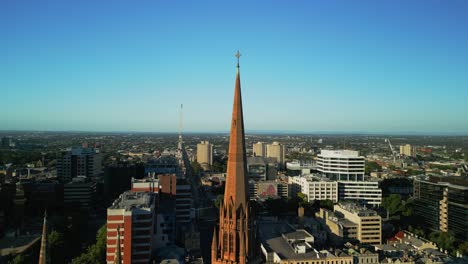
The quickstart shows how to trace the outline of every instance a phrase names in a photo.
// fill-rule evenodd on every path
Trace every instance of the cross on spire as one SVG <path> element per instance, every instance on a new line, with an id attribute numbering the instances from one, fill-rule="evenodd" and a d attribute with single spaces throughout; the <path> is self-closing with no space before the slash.
<path id="1" fill-rule="evenodd" d="M 239 51 L 239 49 L 235 55 L 236 59 L 237 57 L 237 66 L 239 69 L 239 61 L 241 54 Z"/>

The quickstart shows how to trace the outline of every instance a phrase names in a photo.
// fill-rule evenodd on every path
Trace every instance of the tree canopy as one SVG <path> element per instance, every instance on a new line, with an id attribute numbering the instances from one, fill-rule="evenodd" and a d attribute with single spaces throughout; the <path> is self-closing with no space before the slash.
<path id="1" fill-rule="evenodd" d="M 399 194 L 392 194 L 385 198 L 384 197 L 382 203 L 382 207 L 387 210 L 387 211 L 390 215 L 394 215 L 399 211 L 402 209 L 401 202 L 401 198 Z"/>
<path id="2" fill-rule="evenodd" d="M 72 260 L 72 264 L 96 264 L 105 263 L 106 259 L 106 234 L 107 232 L 106 225 L 104 225 L 98 230 L 96 238 L 96 243 L 88 247 L 86 252 L 77 257 Z"/>

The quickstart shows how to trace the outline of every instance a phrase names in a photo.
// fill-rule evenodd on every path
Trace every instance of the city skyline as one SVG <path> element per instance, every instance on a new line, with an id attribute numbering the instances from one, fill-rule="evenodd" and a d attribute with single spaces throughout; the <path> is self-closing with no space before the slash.
<path id="1" fill-rule="evenodd" d="M 464 98 L 468 98 L 468 64 L 468 34 L 461 25 L 468 23 L 466 12 L 468 5 L 462 1 L 443 2 L 437 1 L 395 1 L 376 4 L 371 1 L 361 1 L 357 4 L 329 2 L 298 3 L 250 3 L 239 1 L 234 7 L 215 2 L 183 3 L 141 2 L 132 4 L 117 2 L 94 3 L 84 2 L 69 4 L 50 1 L 48 5 L 43 3 L 0 3 L 0 32 L 7 41 L 0 43 L 0 73 L 3 100 L 0 113 L 0 130 L 135 132 L 176 132 L 178 128 L 178 106 L 184 103 L 184 132 L 228 132 L 235 61 L 234 54 L 238 48 L 241 52 L 246 132 L 344 133 L 383 134 L 468 134 L 468 123 L 461 121 L 468 113 Z"/>

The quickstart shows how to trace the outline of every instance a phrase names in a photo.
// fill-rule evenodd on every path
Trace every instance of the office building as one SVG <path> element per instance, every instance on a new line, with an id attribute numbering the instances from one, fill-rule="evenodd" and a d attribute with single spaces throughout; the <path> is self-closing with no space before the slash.
<path id="1" fill-rule="evenodd" d="M 296 160 L 292 160 L 294 161 L 286 162 L 286 167 L 288 170 L 297 171 L 301 171 L 301 173 L 307 170 L 310 175 L 310 170 L 315 170 L 317 169 L 315 161 L 308 161 Z"/>
<path id="2" fill-rule="evenodd" d="M 266 147 L 266 151 L 267 157 L 275 158 L 280 167 L 280 168 L 284 168 L 285 162 L 286 149 L 285 145 L 281 144 L 280 143 L 275 141 L 272 144 L 268 144 Z"/>
<path id="3" fill-rule="evenodd" d="M 78 176 L 92 177 L 97 176 L 101 173 L 102 169 L 102 155 L 97 149 L 89 148 L 75 148 L 68 151 L 62 152 L 61 156 L 57 158 L 57 176 L 61 181 L 65 183 Z"/>
<path id="4" fill-rule="evenodd" d="M 301 192 L 307 196 L 308 202 L 312 202 L 315 200 L 330 200 L 334 202 L 338 202 L 338 184 L 336 181 L 332 181 L 326 178 L 313 177 L 311 174 L 306 176 L 289 177 L 289 182 L 291 186 L 291 192 L 294 196 Z"/>
<path id="5" fill-rule="evenodd" d="M 122 264 L 139 263 L 149 263 L 151 260 L 151 253 L 153 249 L 153 244 L 155 209 L 155 194 L 146 192 L 132 192 L 128 191 L 120 195 L 107 210 L 107 239 L 106 260 L 108 264 L 116 263 L 116 258 L 120 258 Z"/>
<path id="6" fill-rule="evenodd" d="M 365 159 L 363 156 L 359 156 L 359 152 L 350 150 L 321 150 L 321 154 L 318 154 L 317 165 L 317 170 L 332 180 L 355 181 L 364 181 L 365 165 Z"/>
<path id="7" fill-rule="evenodd" d="M 468 223 L 467 219 L 468 213 L 468 186 L 460 185 L 464 182 L 456 179 L 456 177 L 452 178 L 446 177 L 431 177 L 427 180 L 416 179 L 414 182 L 414 215 L 420 218 L 426 227 L 434 231 L 451 232 L 458 238 L 467 241 L 468 237 L 466 230 L 468 230 Z"/>
<path id="8" fill-rule="evenodd" d="M 253 145 L 253 156 L 258 157 L 266 157 L 266 143 L 262 142 L 258 142 L 254 144 Z"/>
<path id="9" fill-rule="evenodd" d="M 83 176 L 73 178 L 69 183 L 64 184 L 64 202 L 67 207 L 71 209 L 75 209 L 79 208 L 87 210 L 92 210 L 95 206 L 97 191 L 96 187 L 97 183 L 90 179 Z"/>
<path id="10" fill-rule="evenodd" d="M 149 177 L 147 177 L 142 179 L 138 179 L 132 178 L 131 181 L 131 191 L 134 192 L 147 192 L 158 193 L 159 191 L 159 180 L 155 178 Z"/>
<path id="11" fill-rule="evenodd" d="M 352 222 L 357 225 L 356 234 L 357 234 L 357 238 L 361 244 L 380 245 L 382 240 L 382 220 L 380 216 L 376 211 L 365 208 L 352 203 L 342 203 L 334 205 L 334 212 L 342 214 L 344 218 Z"/>
<path id="12" fill-rule="evenodd" d="M 213 145 L 211 144 L 207 141 L 202 141 L 201 143 L 197 144 L 197 161 L 205 170 L 209 170 L 213 164 Z"/>
<path id="13" fill-rule="evenodd" d="M 278 165 L 275 158 L 255 157 L 247 157 L 247 170 L 249 175 L 249 179 L 257 181 L 275 180 L 277 175 L 277 167 Z"/>
<path id="14" fill-rule="evenodd" d="M 379 206 L 382 201 L 382 191 L 379 187 L 377 181 L 338 181 L 338 197 L 339 201 L 353 201 L 361 204 L 365 204 L 373 206 Z"/>
<path id="15" fill-rule="evenodd" d="M 155 233 L 153 237 L 153 245 L 155 249 L 163 248 L 174 244 L 176 235 L 176 221 L 175 202 L 174 200 L 162 199 L 159 203 L 156 214 Z"/>
<path id="16" fill-rule="evenodd" d="M 400 148 L 400 155 L 402 155 L 410 157 L 416 157 L 416 148 L 409 144 L 405 144 L 407 145 L 401 145 Z"/>
<path id="17" fill-rule="evenodd" d="M 330 241 L 333 245 L 339 245 L 344 243 L 342 242 L 349 242 L 353 243 L 358 242 L 358 224 L 351 221 L 345 218 L 342 214 L 338 213 L 336 214 L 332 211 L 322 208 L 320 208 L 319 212 L 316 213 L 316 217 L 322 224 L 326 226 L 327 231 L 334 235 L 330 236 L 329 235 Z"/>
<path id="18" fill-rule="evenodd" d="M 248 188 L 248 174 L 246 166 L 246 153 L 243 114 L 240 83 L 239 64 L 238 62 L 235 86 L 234 100 L 230 134 L 228 157 L 224 199 L 219 208 L 219 225 L 214 228 L 211 251 L 211 264 L 231 263 L 244 264 L 257 262 L 255 229 L 253 219 L 255 219 L 250 207 Z M 238 51 L 237 58 L 241 57 Z"/>
<path id="19" fill-rule="evenodd" d="M 134 164 L 126 162 L 119 162 L 107 166 L 104 170 L 104 195 L 108 201 L 112 201 L 116 199 L 121 193 L 130 189 L 132 179 L 142 179 L 145 175 L 144 168 L 143 164 Z"/>
<path id="20" fill-rule="evenodd" d="M 187 180 L 183 179 L 179 179 L 176 183 L 176 208 L 175 206 L 176 214 L 176 223 L 189 223 L 194 217 L 193 201 L 192 196 L 191 185 Z"/>
<path id="21" fill-rule="evenodd" d="M 167 197 L 175 197 L 176 194 L 177 178 L 176 174 L 163 174 L 156 176 L 158 177 L 159 189 L 160 196 L 164 198 Z"/>

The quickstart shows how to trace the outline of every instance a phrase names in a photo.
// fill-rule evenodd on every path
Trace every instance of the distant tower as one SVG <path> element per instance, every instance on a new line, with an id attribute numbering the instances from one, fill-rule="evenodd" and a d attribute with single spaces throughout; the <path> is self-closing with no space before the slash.
<path id="1" fill-rule="evenodd" d="M 47 212 L 46 210 L 44 216 L 43 229 L 42 234 L 40 251 L 38 264 L 49 264 L 50 262 L 50 258 L 48 250 L 48 245 L 47 226 Z"/>
<path id="2" fill-rule="evenodd" d="M 180 105 L 179 116 L 179 130 L 178 145 L 178 149 L 179 151 L 183 149 L 182 128 L 183 130 L 183 104 Z"/>
<path id="3" fill-rule="evenodd" d="M 212 256 L 211 263 L 216 264 L 244 264 L 254 262 L 255 256 L 254 252 L 255 248 L 255 235 L 253 218 L 249 202 L 248 181 L 248 176 L 246 164 L 246 153 L 242 104 L 240 83 L 239 66 L 238 60 L 235 88 L 228 157 L 227 172 L 224 197 L 224 202 L 220 205 L 219 222 L 219 228 L 215 227 L 212 244 Z M 239 59 L 241 53 L 237 52 L 236 57 Z"/>

